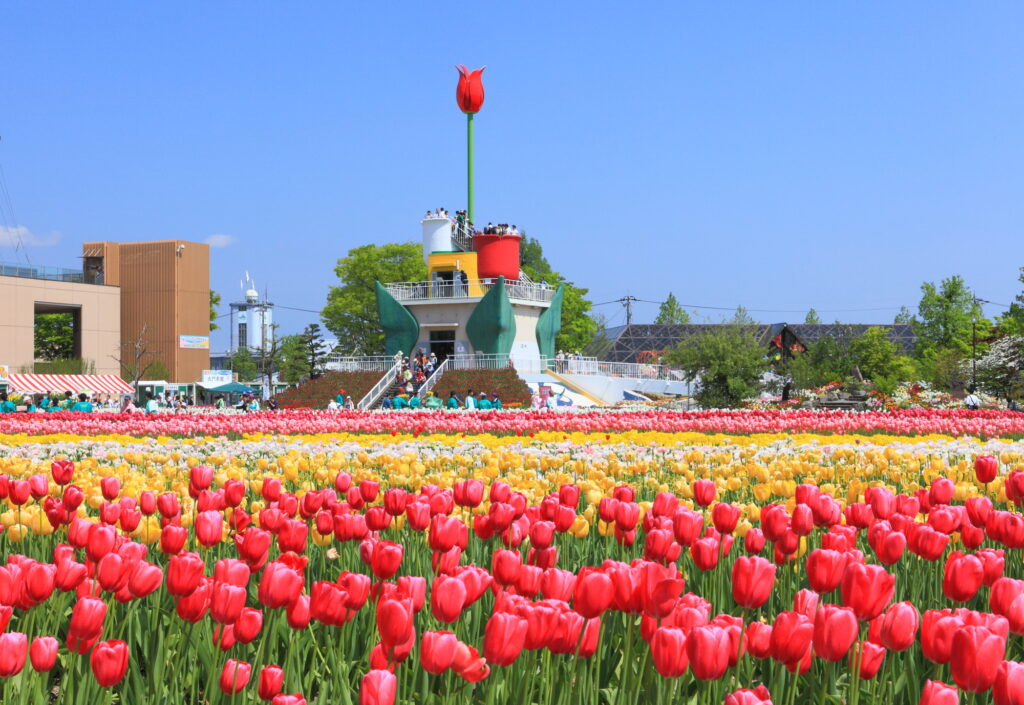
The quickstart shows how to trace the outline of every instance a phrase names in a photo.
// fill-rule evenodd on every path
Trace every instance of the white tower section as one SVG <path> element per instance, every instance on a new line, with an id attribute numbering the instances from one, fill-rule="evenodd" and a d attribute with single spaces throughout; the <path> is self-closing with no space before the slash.
<path id="1" fill-rule="evenodd" d="M 230 351 L 234 353 L 241 348 L 247 348 L 252 351 L 266 350 L 271 348 L 274 335 L 273 322 L 273 304 L 265 297 L 261 300 L 254 283 L 246 272 L 246 278 L 242 284 L 245 299 L 230 304 L 231 314 L 231 342 Z"/>
<path id="2" fill-rule="evenodd" d="M 423 251 L 425 264 L 427 264 L 429 256 L 432 252 L 450 252 L 454 250 L 452 239 L 452 224 L 448 217 L 442 216 L 430 216 L 421 221 L 423 240 Z"/>

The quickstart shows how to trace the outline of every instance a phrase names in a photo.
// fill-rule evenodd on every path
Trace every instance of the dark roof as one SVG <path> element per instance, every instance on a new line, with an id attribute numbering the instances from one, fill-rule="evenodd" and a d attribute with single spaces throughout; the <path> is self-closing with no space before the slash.
<path id="1" fill-rule="evenodd" d="M 685 339 L 728 324 L 692 324 L 674 325 L 635 324 L 627 326 L 620 326 L 606 330 L 596 336 L 597 341 L 604 341 L 606 352 L 593 349 L 603 360 L 619 362 L 644 362 L 644 353 L 656 353 L 673 348 Z M 879 327 L 888 331 L 888 338 L 906 355 L 913 350 L 915 338 L 910 324 L 799 324 L 776 323 L 772 324 L 755 324 L 754 330 L 767 347 L 775 337 L 786 331 L 786 339 L 794 338 L 806 347 L 827 335 L 842 341 L 848 341 L 861 336 L 868 328 Z"/>

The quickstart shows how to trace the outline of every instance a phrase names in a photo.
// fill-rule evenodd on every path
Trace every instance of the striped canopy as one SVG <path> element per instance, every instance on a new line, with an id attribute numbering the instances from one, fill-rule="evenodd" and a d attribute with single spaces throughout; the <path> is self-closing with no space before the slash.
<path id="1" fill-rule="evenodd" d="M 89 392 L 111 394 L 134 394 L 133 388 L 116 375 L 109 374 L 99 375 L 24 374 L 11 373 L 9 377 L 8 387 L 12 391 L 27 393 L 41 393 L 52 392 L 57 393 L 69 391 L 74 393 Z"/>

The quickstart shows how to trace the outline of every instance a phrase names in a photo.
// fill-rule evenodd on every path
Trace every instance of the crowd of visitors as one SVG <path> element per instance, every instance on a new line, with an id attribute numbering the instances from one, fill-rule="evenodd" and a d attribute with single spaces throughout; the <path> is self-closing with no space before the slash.
<path id="1" fill-rule="evenodd" d="M 489 223 L 483 230 L 483 234 L 498 235 L 520 235 L 516 225 L 500 224 L 496 224 Z"/>
<path id="2" fill-rule="evenodd" d="M 441 409 L 454 410 L 460 409 L 485 411 L 502 409 L 502 401 L 497 393 L 489 394 L 481 391 L 477 396 L 471 388 L 464 396 L 459 396 L 454 390 L 450 390 L 447 398 L 443 400 L 432 391 L 428 391 L 422 398 L 417 393 L 409 394 L 403 393 L 388 395 L 383 399 L 381 408 L 385 410 L 425 409 L 430 410 L 437 410 Z"/>
<path id="3" fill-rule="evenodd" d="M 117 411 L 122 409 L 123 403 L 122 396 L 110 394 L 95 394 L 84 392 L 77 395 L 69 391 L 55 393 L 49 392 L 21 395 L 16 396 L 21 399 L 16 403 L 7 392 L 0 392 L 0 413 L 15 413 L 20 411 L 27 413 L 40 413 L 66 411 L 89 413 L 95 411 Z"/>

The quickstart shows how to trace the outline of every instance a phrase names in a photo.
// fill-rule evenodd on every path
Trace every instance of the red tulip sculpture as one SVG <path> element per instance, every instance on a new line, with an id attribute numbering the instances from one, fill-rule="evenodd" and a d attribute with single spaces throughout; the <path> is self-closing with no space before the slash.
<path id="1" fill-rule="evenodd" d="M 463 64 L 455 67 L 459 73 L 459 80 L 457 85 L 456 96 L 459 107 L 467 116 L 467 187 L 468 191 L 467 218 L 470 223 L 474 222 L 473 177 L 473 117 L 480 109 L 484 101 L 484 89 L 482 79 L 482 73 L 486 67 L 470 71 Z"/>

